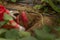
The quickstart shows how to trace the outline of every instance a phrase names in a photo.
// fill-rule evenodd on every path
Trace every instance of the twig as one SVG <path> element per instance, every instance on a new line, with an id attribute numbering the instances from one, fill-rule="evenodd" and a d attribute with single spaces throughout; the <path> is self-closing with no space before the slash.
<path id="1" fill-rule="evenodd" d="M 36 23 L 34 24 L 36 25 L 34 25 L 26 31 L 31 31 L 32 30 L 36 27 L 37 29 L 38 24 L 40 28 L 41 25 L 44 25 L 43 21 L 43 17 L 40 13 L 39 15 L 41 16 L 41 20 L 40 20 Z"/>

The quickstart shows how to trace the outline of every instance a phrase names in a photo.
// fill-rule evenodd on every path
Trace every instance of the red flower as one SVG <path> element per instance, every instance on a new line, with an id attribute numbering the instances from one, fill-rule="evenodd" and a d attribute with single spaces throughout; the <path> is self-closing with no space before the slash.
<path id="1" fill-rule="evenodd" d="M 8 11 L 4 6 L 0 5 L 0 21 L 3 21 L 4 12 L 9 13 L 9 9 Z"/>
<path id="2" fill-rule="evenodd" d="M 9 10 L 6 9 L 5 11 L 8 15 L 9 14 Z"/>
<path id="3" fill-rule="evenodd" d="M 1 5 L 0 6 L 0 21 L 4 20 L 3 19 L 4 12 L 6 11 L 5 7 Z"/>
<path id="4" fill-rule="evenodd" d="M 28 23 L 28 19 L 26 13 L 23 11 L 21 15 L 22 21 L 25 27 L 27 28 Z"/>
<path id="5" fill-rule="evenodd" d="M 5 7 L 1 5 L 0 6 L 0 14 L 5 12 Z"/>

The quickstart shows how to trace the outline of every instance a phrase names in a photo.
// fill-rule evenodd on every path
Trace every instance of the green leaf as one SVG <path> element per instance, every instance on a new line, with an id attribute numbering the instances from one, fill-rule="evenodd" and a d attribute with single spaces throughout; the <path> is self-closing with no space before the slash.
<path id="1" fill-rule="evenodd" d="M 41 2 L 47 2 L 48 4 L 48 1 L 46 0 L 41 0 Z"/>
<path id="2" fill-rule="evenodd" d="M 20 37 L 17 30 L 13 29 L 9 30 L 5 33 L 5 38 L 10 39 L 19 39 Z"/>
<path id="3" fill-rule="evenodd" d="M 55 40 L 60 40 L 60 38 L 59 38 Z"/>
<path id="4" fill-rule="evenodd" d="M 5 38 L 5 32 L 8 30 L 4 29 L 0 29 L 0 38 Z"/>
<path id="5" fill-rule="evenodd" d="M 1 21 L 0 23 L 0 27 L 1 27 L 9 22 L 8 21 L 8 20 L 4 21 Z"/>
<path id="6" fill-rule="evenodd" d="M 0 35 L 8 30 L 5 29 L 0 29 Z"/>
<path id="7" fill-rule="evenodd" d="M 44 25 L 42 29 L 43 32 L 49 33 L 51 30 L 51 28 L 49 26 L 45 25 Z"/>
<path id="8" fill-rule="evenodd" d="M 56 6 L 52 0 L 47 0 L 49 5 L 53 8 L 52 9 L 59 13 L 60 13 L 60 7 L 57 6 L 57 4 Z"/>
<path id="9" fill-rule="evenodd" d="M 17 40 L 15 39 L 8 39 L 0 38 L 0 40 Z"/>
<path id="10" fill-rule="evenodd" d="M 44 6 L 42 5 L 36 5 L 32 8 L 36 9 L 40 9 Z"/>
<path id="11" fill-rule="evenodd" d="M 19 34 L 19 35 L 21 38 L 26 37 L 30 37 L 32 35 L 28 32 L 24 31 L 20 31 Z"/>
<path id="12" fill-rule="evenodd" d="M 4 16 L 4 20 L 12 20 L 13 18 L 9 15 L 5 13 Z"/>
<path id="13" fill-rule="evenodd" d="M 19 39 L 29 37 L 32 35 L 28 32 L 24 31 L 20 31 L 13 29 L 9 30 L 5 33 L 5 38 L 10 39 Z"/>
<path id="14" fill-rule="evenodd" d="M 45 7 L 44 10 L 44 12 L 48 12 L 48 7 Z"/>
<path id="15" fill-rule="evenodd" d="M 1 40 L 5 40 L 7 39 L 1 38 L 0 39 Z"/>
<path id="16" fill-rule="evenodd" d="M 35 30 L 35 37 L 39 40 L 54 40 L 55 39 L 55 35 L 50 34 L 45 32 L 41 30 Z"/>
<path id="17" fill-rule="evenodd" d="M 32 37 L 25 37 L 27 38 L 18 39 L 21 40 L 38 40 L 36 38 Z"/>
<path id="18" fill-rule="evenodd" d="M 18 0 L 11 0 L 12 2 L 16 2 Z"/>
<path id="19" fill-rule="evenodd" d="M 60 32 L 60 27 L 58 27 L 54 29 L 57 31 Z"/>

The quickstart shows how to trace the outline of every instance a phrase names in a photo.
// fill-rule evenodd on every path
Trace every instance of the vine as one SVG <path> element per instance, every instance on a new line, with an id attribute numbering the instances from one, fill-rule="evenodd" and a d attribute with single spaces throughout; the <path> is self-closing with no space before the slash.
<path id="1" fill-rule="evenodd" d="M 52 0 L 47 0 L 49 5 L 57 12 L 60 13 L 60 8 L 59 8 L 54 4 Z"/>

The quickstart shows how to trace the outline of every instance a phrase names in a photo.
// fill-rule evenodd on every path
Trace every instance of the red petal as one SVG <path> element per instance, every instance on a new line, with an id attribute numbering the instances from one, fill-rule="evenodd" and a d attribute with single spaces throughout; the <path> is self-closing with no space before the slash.
<path id="1" fill-rule="evenodd" d="M 21 15 L 22 21 L 25 27 L 27 27 L 28 23 L 28 19 L 26 13 L 23 11 Z"/>
<path id="2" fill-rule="evenodd" d="M 29 21 L 28 20 L 27 16 L 25 12 L 22 12 L 21 16 L 23 21 L 25 22 Z"/>
<path id="3" fill-rule="evenodd" d="M 3 21 L 3 14 L 0 14 L 0 21 Z"/>
<path id="4" fill-rule="evenodd" d="M 9 14 L 9 10 L 6 9 L 6 13 Z"/>
<path id="5" fill-rule="evenodd" d="M 5 10 L 6 10 L 4 6 L 0 5 L 0 14 L 5 12 Z"/>
<path id="6" fill-rule="evenodd" d="M 5 10 L 6 10 L 4 6 L 0 5 L 0 21 L 4 20 L 3 19 L 4 14 Z"/>

